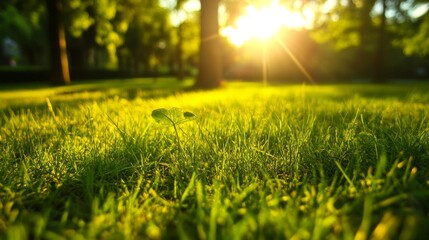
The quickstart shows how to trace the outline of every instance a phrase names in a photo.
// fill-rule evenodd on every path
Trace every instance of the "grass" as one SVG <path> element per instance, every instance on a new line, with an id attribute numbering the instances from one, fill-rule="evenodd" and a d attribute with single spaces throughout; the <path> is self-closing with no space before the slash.
<path id="1" fill-rule="evenodd" d="M 0 109 L 0 238 L 10 239 L 290 239 L 419 239 L 429 235 L 429 123 L 429 84 L 400 85 L 378 85 L 280 86 L 263 88 L 259 85 L 228 84 L 226 88 L 207 92 L 191 92 L 155 97 L 143 91 L 138 97 L 118 91 L 116 97 L 99 94 L 95 96 L 69 95 L 65 99 L 49 95 L 49 101 L 41 100 L 29 106 L 14 102 Z M 195 113 L 197 120 L 178 125 L 179 149 L 174 129 L 159 125 L 151 117 L 152 109 L 177 107 Z M 35 96 L 44 89 L 32 91 L 28 96 Z"/>
<path id="2" fill-rule="evenodd" d="M 80 102 L 84 100 L 92 101 L 105 99 L 113 97 L 118 97 L 131 99 L 134 98 L 143 98 L 165 96 L 180 90 L 186 89 L 192 85 L 192 81 L 188 78 L 182 82 L 178 82 L 173 78 L 160 78 L 156 79 L 148 78 L 138 78 L 134 79 L 117 79 L 75 82 L 68 86 L 63 86 L 53 87 L 45 83 L 18 84 L 6 84 L 0 85 L 0 109 L 5 108 L 11 108 L 29 105 L 38 105 L 45 102 L 46 98 L 54 99 L 54 100 L 71 102 L 75 101 Z"/>

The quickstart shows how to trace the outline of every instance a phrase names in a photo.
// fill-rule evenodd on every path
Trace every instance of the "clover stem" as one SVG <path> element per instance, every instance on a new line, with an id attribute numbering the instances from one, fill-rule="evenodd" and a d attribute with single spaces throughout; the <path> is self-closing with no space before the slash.
<path id="1" fill-rule="evenodd" d="M 173 125 L 176 135 L 176 138 L 179 149 L 179 151 L 182 151 L 181 144 L 180 145 L 180 140 L 176 125 L 176 124 L 173 123 L 172 125 Z"/>

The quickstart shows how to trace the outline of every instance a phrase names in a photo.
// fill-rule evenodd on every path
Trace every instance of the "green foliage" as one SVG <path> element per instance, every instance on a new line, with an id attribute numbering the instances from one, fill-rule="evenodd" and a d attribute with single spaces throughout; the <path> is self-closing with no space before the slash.
<path id="1" fill-rule="evenodd" d="M 409 27 L 409 28 L 403 31 L 408 31 L 402 39 L 396 41 L 396 43 L 404 49 L 404 53 L 408 55 L 412 55 L 425 56 L 429 55 L 429 17 L 429 13 L 422 17 L 418 21 L 414 22 L 416 23 L 405 25 Z"/>
<path id="2" fill-rule="evenodd" d="M 66 15 L 67 25 L 70 32 L 74 37 L 81 37 L 83 33 L 93 27 L 95 31 L 95 37 L 94 41 L 101 46 L 107 46 L 112 45 L 116 47 L 123 44 L 123 34 L 127 31 L 129 22 L 134 16 L 133 8 L 138 5 L 141 1 L 125 1 L 122 6 L 118 1 L 106 0 L 99 0 L 94 2 L 90 1 L 75 0 L 71 1 L 67 1 L 65 15 Z"/>
<path id="3" fill-rule="evenodd" d="M 361 45 L 362 38 L 359 34 L 361 23 L 355 19 L 359 18 L 359 13 L 356 11 L 348 10 L 347 8 L 341 7 L 336 13 L 335 9 L 331 15 L 333 19 L 328 20 L 321 25 L 324 27 L 317 28 L 311 33 L 312 37 L 317 41 L 321 43 L 332 42 L 337 50 L 343 50 L 349 48 L 357 47 Z M 341 17 L 341 20 L 333 20 L 340 17 Z"/>
<path id="4" fill-rule="evenodd" d="M 329 1 L 322 1 L 318 3 L 320 6 L 315 22 L 316 26 L 312 34 L 315 39 L 320 42 L 332 42 L 338 50 L 349 48 L 358 47 L 362 47 L 371 52 L 375 50 L 376 30 L 380 24 L 380 5 L 376 4 L 377 1 L 372 0 L 370 1 L 338 1 L 326 12 L 326 6 L 333 3 Z M 429 45 L 427 41 L 429 34 L 429 16 L 427 12 L 424 15 L 417 18 L 412 14 L 417 7 L 421 7 L 427 2 L 416 0 L 410 0 L 393 1 L 385 0 L 387 15 L 387 23 L 390 33 L 388 36 L 388 44 L 393 43 L 397 47 L 401 47 L 406 55 L 414 55 L 427 56 L 429 53 Z"/>
<path id="5" fill-rule="evenodd" d="M 2 36 L 8 36 L 14 39 L 21 41 L 28 41 L 32 36 L 32 30 L 30 25 L 24 17 L 19 13 L 17 9 L 12 6 L 7 6 L 5 10 L 0 12 L 0 19 L 1 25 L 0 32 Z"/>
<path id="6" fill-rule="evenodd" d="M 187 19 L 181 25 L 181 31 L 183 44 L 182 55 L 183 53 L 182 59 L 189 65 L 196 67 L 198 62 L 198 58 L 199 44 L 200 43 L 199 36 L 200 31 L 198 23 L 199 23 L 199 15 L 196 13 L 188 13 Z M 178 27 L 176 27 L 176 31 L 178 31 Z"/>
<path id="7" fill-rule="evenodd" d="M 22 59 L 24 53 L 31 53 L 35 56 L 42 55 L 43 50 L 46 48 L 46 43 L 45 30 L 43 26 L 45 18 L 45 9 L 34 1 L 30 1 L 22 6 L 18 4 L 5 4 L 5 6 L 0 9 L 0 42 L 4 38 L 8 37 L 19 44 L 20 52 L 15 54 L 21 56 L 21 59 L 17 59 L 20 65 L 23 61 L 24 63 L 32 59 Z"/>
<path id="8" fill-rule="evenodd" d="M 172 44 L 171 33 L 172 29 L 169 17 L 169 10 L 158 5 L 152 1 L 147 1 L 149 2 L 142 3 L 135 7 L 134 11 L 135 17 L 130 21 L 128 30 L 125 34 L 124 46 L 127 50 L 127 57 L 132 62 L 133 72 L 138 73 L 144 71 L 148 72 L 156 70 L 161 63 L 165 63 L 171 58 Z"/>

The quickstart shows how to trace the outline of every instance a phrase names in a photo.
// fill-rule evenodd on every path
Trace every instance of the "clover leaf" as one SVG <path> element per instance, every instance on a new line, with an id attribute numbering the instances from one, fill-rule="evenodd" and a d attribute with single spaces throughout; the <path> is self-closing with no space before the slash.
<path id="1" fill-rule="evenodd" d="M 193 120 L 197 117 L 191 112 L 181 110 L 183 109 L 178 108 L 174 108 L 168 109 L 164 108 L 161 108 L 153 110 L 151 115 L 154 120 L 158 123 L 165 125 L 173 126 Z"/>

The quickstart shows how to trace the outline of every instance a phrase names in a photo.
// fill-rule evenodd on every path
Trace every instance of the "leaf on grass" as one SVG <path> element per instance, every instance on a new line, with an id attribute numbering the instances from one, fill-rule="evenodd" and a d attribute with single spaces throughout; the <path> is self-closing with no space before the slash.
<path id="1" fill-rule="evenodd" d="M 191 112 L 184 112 L 183 115 L 186 119 L 193 118 L 197 117 L 194 115 L 196 114 L 194 114 Z"/>
<path id="2" fill-rule="evenodd" d="M 162 124 L 163 123 L 172 124 L 172 120 L 168 117 L 168 110 L 164 108 L 160 108 L 160 109 L 153 110 L 151 115 L 153 119 L 157 122 Z"/>
<path id="3" fill-rule="evenodd" d="M 175 125 L 194 120 L 197 117 L 191 112 L 184 112 L 182 109 L 178 108 L 164 109 L 166 108 L 159 108 L 161 109 L 157 109 L 153 110 L 151 115 L 154 120 L 158 123 L 165 125 Z"/>

